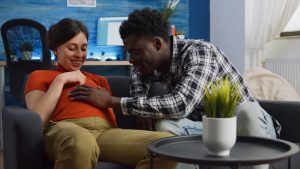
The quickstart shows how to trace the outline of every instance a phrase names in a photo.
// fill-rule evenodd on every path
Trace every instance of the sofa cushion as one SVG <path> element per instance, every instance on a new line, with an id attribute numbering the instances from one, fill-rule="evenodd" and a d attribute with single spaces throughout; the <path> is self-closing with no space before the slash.
<path id="1" fill-rule="evenodd" d="M 130 167 L 122 165 L 117 163 L 109 162 L 98 162 L 98 163 L 95 169 L 132 169 L 135 167 Z"/>
<path id="2" fill-rule="evenodd" d="M 300 143 L 300 135 L 297 129 L 299 125 L 300 113 L 300 102 L 298 101 L 270 101 L 260 100 L 259 103 L 263 108 L 281 124 L 282 128 L 279 138 L 282 139 L 290 141 L 296 143 Z"/>

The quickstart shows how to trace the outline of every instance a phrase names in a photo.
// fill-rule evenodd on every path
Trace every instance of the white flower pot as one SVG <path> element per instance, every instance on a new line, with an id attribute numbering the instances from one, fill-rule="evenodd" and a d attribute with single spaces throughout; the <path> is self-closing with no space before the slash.
<path id="1" fill-rule="evenodd" d="M 185 37 L 185 35 L 178 35 L 176 36 L 180 39 L 184 39 Z"/>
<path id="2" fill-rule="evenodd" d="M 226 156 L 230 154 L 230 150 L 234 145 L 236 141 L 237 126 L 237 121 L 236 117 L 226 118 L 209 118 L 205 116 L 204 115 L 202 119 L 203 125 L 203 141 L 208 151 L 208 154 L 215 156 Z"/>

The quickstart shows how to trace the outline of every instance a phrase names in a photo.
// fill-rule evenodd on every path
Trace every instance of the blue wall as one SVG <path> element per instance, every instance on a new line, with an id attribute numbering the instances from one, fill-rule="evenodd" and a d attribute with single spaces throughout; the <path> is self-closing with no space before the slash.
<path id="1" fill-rule="evenodd" d="M 97 22 L 99 17 L 105 17 L 126 16 L 135 9 L 139 9 L 143 8 L 147 6 L 156 9 L 162 9 L 168 0 L 97 0 L 97 7 L 67 7 L 66 0 L 0 0 L 0 26 L 7 20 L 15 18 L 29 18 L 37 21 L 43 24 L 47 28 L 48 28 L 62 18 L 67 17 L 78 19 L 82 21 L 89 29 L 89 45 L 91 50 L 98 50 L 98 54 L 100 55 L 103 49 L 103 46 L 100 50 L 99 48 L 95 49 L 96 44 L 97 26 Z M 170 20 L 171 23 L 175 25 L 177 29 L 185 32 L 187 37 L 189 37 L 189 0 L 181 0 L 177 6 L 176 10 Z M 0 52 L 4 51 L 3 50 L 2 39 L 0 42 Z M 94 56 L 96 51 L 93 51 Z"/>
<path id="2" fill-rule="evenodd" d="M 86 8 L 72 7 L 66 7 L 66 0 L 0 0 L 0 25 L 2 25 L 6 20 L 23 17 L 33 19 L 44 24 L 46 28 L 55 23 L 62 18 L 67 17 L 75 18 L 80 20 L 88 26 L 90 34 L 89 45 L 89 56 L 91 52 L 95 55 L 95 51 L 100 53 L 104 50 L 109 50 L 104 47 L 96 47 L 97 19 L 100 17 L 127 16 L 132 11 L 137 8 L 141 8 L 148 6 L 157 9 L 161 9 L 168 0 L 97 0 L 97 7 Z M 209 0 L 180 0 L 180 1 L 173 16 L 171 17 L 170 22 L 176 26 L 176 30 L 184 31 L 187 38 L 210 40 L 209 35 L 210 35 L 209 9 Z M 105 75 L 128 75 L 130 70 L 127 66 L 108 66 L 98 67 L 84 67 L 83 69 L 88 71 L 95 72 Z M 6 105 L 17 104 L 10 96 L 8 86 L 9 82 L 6 73 L 5 88 L 5 93 Z M 3 46 L 1 36 L 0 39 L 0 60 L 5 60 Z"/>
<path id="3" fill-rule="evenodd" d="M 101 17 L 126 16 L 135 9 L 147 6 L 157 9 L 161 9 L 168 0 L 97 0 L 97 7 L 83 8 L 85 7 L 67 7 L 66 0 L 42 0 L 44 1 L 36 0 L 1 0 L 0 3 L 0 26 L 7 20 L 20 17 L 33 19 L 38 21 L 45 25 L 46 28 L 55 23 L 62 18 L 67 17 L 75 18 L 81 20 L 88 26 L 90 34 L 89 43 L 91 47 L 91 50 L 95 48 L 96 44 L 97 19 Z M 171 17 L 170 22 L 176 26 L 176 30 L 184 31 L 187 38 L 210 40 L 209 35 L 210 34 L 209 29 L 209 0 L 180 0 L 180 1 L 173 16 Z M 0 60 L 3 60 L 3 47 L 2 40 L 0 40 L 0 55 Z M 100 54 L 103 49 L 103 46 L 99 51 Z"/>
<path id="4" fill-rule="evenodd" d="M 189 3 L 189 37 L 195 39 L 203 39 L 207 41 L 210 41 L 210 1 L 208 0 L 190 0 Z"/>

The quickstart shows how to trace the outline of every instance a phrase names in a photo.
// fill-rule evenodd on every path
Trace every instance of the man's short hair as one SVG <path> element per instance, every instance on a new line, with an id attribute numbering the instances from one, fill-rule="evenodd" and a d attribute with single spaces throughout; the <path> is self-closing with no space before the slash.
<path id="1" fill-rule="evenodd" d="M 119 31 L 122 39 L 128 38 L 127 37 L 132 35 L 142 37 L 152 37 L 157 36 L 161 37 L 167 42 L 169 38 L 168 31 L 168 21 L 163 21 L 163 17 L 161 12 L 157 10 L 151 9 L 147 7 L 141 10 L 136 10 L 134 11 L 128 16 L 128 20 L 124 21 L 120 27 Z"/>

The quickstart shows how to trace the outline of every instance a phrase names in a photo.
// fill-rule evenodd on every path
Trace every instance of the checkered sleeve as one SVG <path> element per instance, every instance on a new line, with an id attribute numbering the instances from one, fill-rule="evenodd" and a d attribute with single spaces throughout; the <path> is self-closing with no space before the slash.
<path id="1" fill-rule="evenodd" d="M 178 83 L 175 87 L 171 92 L 167 94 L 162 96 L 148 97 L 125 97 L 121 99 L 121 106 L 122 110 L 125 115 L 137 115 L 145 117 L 160 118 L 170 118 L 177 119 L 184 118 L 191 114 L 194 109 L 200 104 L 205 88 L 212 79 L 217 73 L 217 65 L 214 58 L 212 57 L 216 57 L 214 51 L 209 47 L 204 47 L 200 50 L 191 48 L 182 61 L 183 61 L 182 68 L 182 74 L 181 78 Z"/>
<path id="2" fill-rule="evenodd" d="M 131 78 L 132 80 L 130 86 L 130 95 L 136 97 L 145 97 L 149 94 L 148 93 L 151 83 L 152 82 L 148 79 L 144 78 L 143 79 L 141 73 L 134 68 L 133 69 L 131 73 Z"/>

